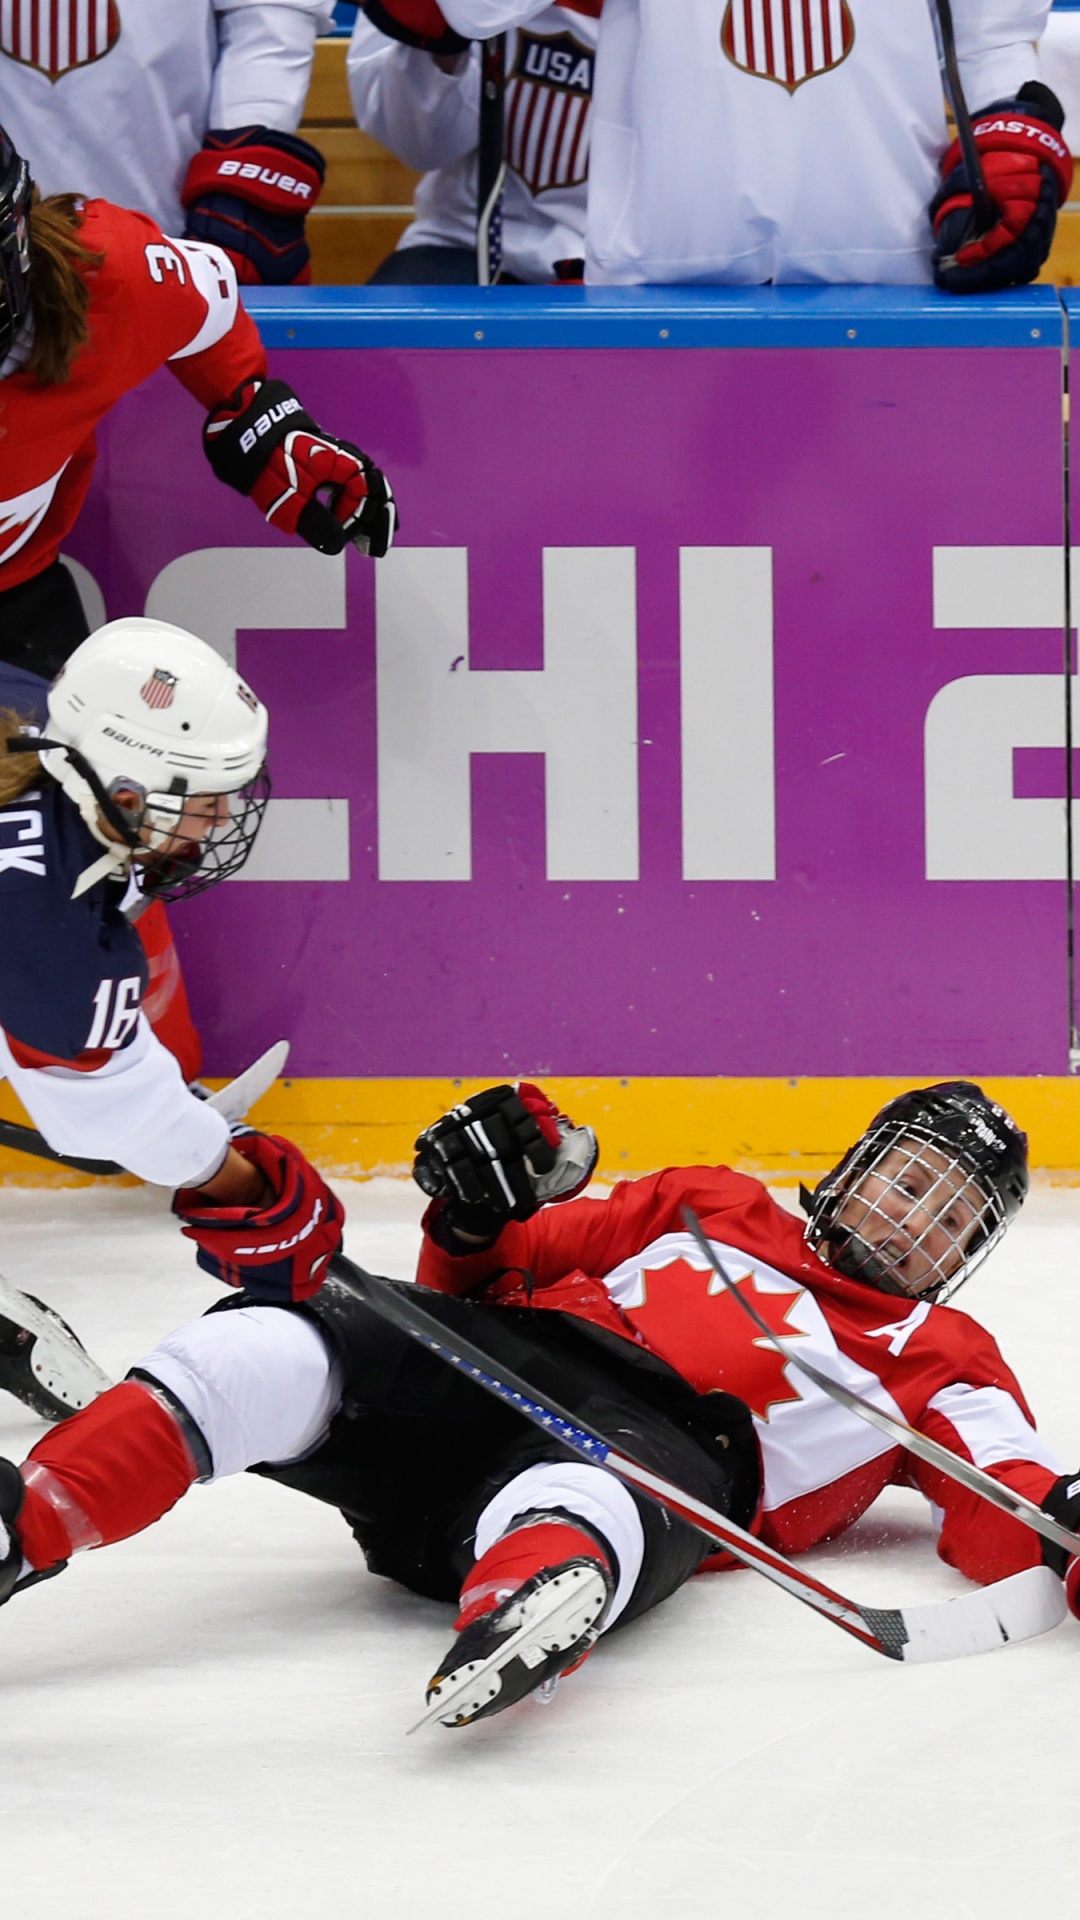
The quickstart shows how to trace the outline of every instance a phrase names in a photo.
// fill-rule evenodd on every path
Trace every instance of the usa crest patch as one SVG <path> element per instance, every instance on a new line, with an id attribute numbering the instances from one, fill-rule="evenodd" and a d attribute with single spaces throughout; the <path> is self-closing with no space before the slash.
<path id="1" fill-rule="evenodd" d="M 147 706 L 154 709 L 166 708 L 172 705 L 178 677 L 162 669 L 154 669 L 150 676 L 140 689 L 140 696 Z"/>
<path id="2" fill-rule="evenodd" d="M 53 84 L 70 71 L 100 59 L 115 45 L 121 33 L 121 21 L 116 0 L 0 0 L 0 52 L 18 62 L 40 70 Z"/>
<path id="3" fill-rule="evenodd" d="M 581 184 L 588 173 L 589 123 L 594 55 L 568 33 L 551 36 L 534 35 L 519 29 L 514 64 L 507 83 L 505 151 L 507 163 L 534 195 L 550 189 Z"/>
<path id="4" fill-rule="evenodd" d="M 849 55 L 855 39 L 855 26 L 847 0 L 728 0 L 720 31 L 721 46 L 728 59 L 745 73 L 778 83 L 791 94 L 804 83 L 839 66 Z"/>

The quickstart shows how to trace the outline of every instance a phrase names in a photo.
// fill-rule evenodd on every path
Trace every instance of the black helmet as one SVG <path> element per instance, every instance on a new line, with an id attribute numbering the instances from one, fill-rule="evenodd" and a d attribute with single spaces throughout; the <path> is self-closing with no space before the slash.
<path id="1" fill-rule="evenodd" d="M 907 1092 L 890 1101 L 812 1194 L 802 1188 L 801 1199 L 809 1215 L 804 1238 L 837 1271 L 888 1293 L 939 1300 L 950 1297 L 994 1246 L 1023 1203 L 1028 1190 L 1027 1138 L 1007 1113 L 972 1082 L 950 1081 Z M 905 1211 L 929 1216 L 917 1233 L 905 1225 Z M 931 1230 L 936 1236 L 933 1247 L 926 1245 Z"/>
<path id="2" fill-rule="evenodd" d="M 32 188 L 28 166 L 17 152 L 6 134 L 0 127 L 0 360 L 6 357 L 27 315 L 29 308 L 29 216 Z"/>

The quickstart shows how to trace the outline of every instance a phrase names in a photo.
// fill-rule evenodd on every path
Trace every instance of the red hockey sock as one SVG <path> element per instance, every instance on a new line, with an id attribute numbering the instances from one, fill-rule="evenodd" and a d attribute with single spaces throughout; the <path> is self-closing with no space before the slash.
<path id="1" fill-rule="evenodd" d="M 27 1490 L 18 1521 L 19 1540 L 26 1558 L 35 1570 L 48 1569 L 81 1549 L 113 1543 L 141 1531 L 170 1509 L 198 1476 L 180 1422 L 147 1386 L 127 1381 L 101 1395 L 93 1404 L 51 1430 L 34 1448 L 20 1470 Z"/>
<path id="2" fill-rule="evenodd" d="M 462 1587 L 455 1630 L 460 1631 L 496 1607 L 541 1572 L 578 1558 L 599 1562 L 614 1579 L 610 1556 L 596 1536 L 568 1519 L 550 1517 L 506 1533 L 475 1562 Z"/>

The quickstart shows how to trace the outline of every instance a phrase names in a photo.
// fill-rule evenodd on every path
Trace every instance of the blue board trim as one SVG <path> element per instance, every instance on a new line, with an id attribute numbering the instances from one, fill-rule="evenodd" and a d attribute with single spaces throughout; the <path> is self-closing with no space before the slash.
<path id="1" fill-rule="evenodd" d="M 1064 320 L 1056 289 L 1044 285 L 984 298 L 959 299 L 924 287 L 801 287 L 710 288 L 664 287 L 382 288 L 378 287 L 244 288 L 243 297 L 270 348 L 653 348 L 761 348 L 1062 347 Z"/>

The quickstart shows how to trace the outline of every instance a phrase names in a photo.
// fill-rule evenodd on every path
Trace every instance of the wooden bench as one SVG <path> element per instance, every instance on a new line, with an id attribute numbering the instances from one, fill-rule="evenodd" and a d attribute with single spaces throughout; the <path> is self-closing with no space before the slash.
<path id="1" fill-rule="evenodd" d="M 313 263 L 313 280 L 319 284 L 355 284 L 365 282 L 382 259 L 392 251 L 412 215 L 413 192 L 420 175 L 401 163 L 357 128 L 350 103 L 345 71 L 346 39 L 338 38 L 318 41 L 313 74 L 300 132 L 326 156 L 326 182 L 319 204 L 308 217 L 308 231 Z"/>

